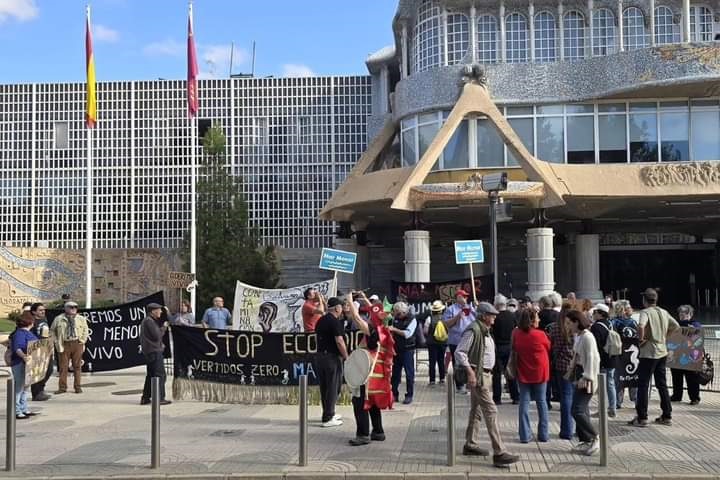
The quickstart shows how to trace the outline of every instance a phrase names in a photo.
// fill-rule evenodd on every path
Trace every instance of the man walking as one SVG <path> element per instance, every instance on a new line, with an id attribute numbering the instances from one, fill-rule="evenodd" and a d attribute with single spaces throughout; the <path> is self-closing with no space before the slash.
<path id="1" fill-rule="evenodd" d="M 492 373 L 495 363 L 495 345 L 490 333 L 490 329 L 493 325 L 499 312 L 490 304 L 486 302 L 479 302 L 477 309 L 478 319 L 472 323 L 463 333 L 455 353 L 458 369 L 464 369 L 466 373 L 471 396 L 471 404 L 466 435 L 466 442 L 463 448 L 463 455 L 471 455 L 486 456 L 490 453 L 479 446 L 480 427 L 481 417 L 484 418 L 493 449 L 493 464 L 498 467 L 503 467 L 517 462 L 520 457 L 511 454 L 506 450 L 501 438 L 497 418 L 497 408 L 492 397 Z"/>
<path id="2" fill-rule="evenodd" d="M 41 303 L 35 303 L 30 306 L 30 311 L 34 320 L 34 326 L 32 331 L 38 339 L 45 339 L 50 337 L 50 328 L 46 318 L 46 311 L 45 306 Z M 48 401 L 51 397 L 44 391 L 47 382 L 51 376 L 53 371 L 53 357 L 48 363 L 48 367 L 44 378 L 36 383 L 31 385 L 32 401 Z"/>
<path id="3" fill-rule="evenodd" d="M 142 352 L 146 362 L 146 376 L 140 404 L 145 405 L 151 403 L 151 378 L 156 377 L 160 377 L 160 404 L 165 405 L 173 403 L 165 398 L 165 385 L 166 377 L 163 357 L 164 347 L 163 338 L 168 328 L 168 322 L 161 320 L 163 310 L 162 306 L 156 303 L 149 303 L 146 308 L 148 313 L 141 323 L 140 335 Z"/>
<path id="4" fill-rule="evenodd" d="M 315 329 L 317 340 L 316 372 L 318 378 L 322 407 L 322 427 L 337 427 L 343 424 L 341 417 L 335 414 L 335 407 L 341 386 L 343 370 L 343 361 L 347 359 L 348 355 L 344 337 L 344 328 L 340 318 L 343 312 L 343 302 L 334 296 L 327 301 L 328 311 L 317 323 Z"/>
<path id="5" fill-rule="evenodd" d="M 493 400 L 496 405 L 500 405 L 502 396 L 502 379 L 511 354 L 511 338 L 513 330 L 516 326 L 516 315 L 507 309 L 507 298 L 501 294 L 495 296 L 495 307 L 499 313 L 496 318 L 492 330 L 492 334 L 496 347 L 495 367 L 493 370 Z M 519 399 L 519 392 L 515 380 L 506 378 L 511 398 L 513 404 L 517 404 Z"/>
<path id="6" fill-rule="evenodd" d="M 78 303 L 71 301 L 64 303 L 64 313 L 57 316 L 54 320 L 51 328 L 54 338 L 55 346 L 59 356 L 59 366 L 60 374 L 58 390 L 54 393 L 59 394 L 66 393 L 67 389 L 68 363 L 72 362 L 74 377 L 74 387 L 75 393 L 82 393 L 82 358 L 89 335 L 88 320 L 82 315 L 78 314 Z"/>
<path id="7" fill-rule="evenodd" d="M 638 387 L 636 405 L 637 416 L 628 424 L 633 426 L 644 427 L 648 425 L 648 409 L 650 378 L 654 375 L 654 382 L 660 396 L 662 415 L 655 419 L 655 423 L 668 426 L 672 425 L 672 408 L 666 380 L 666 361 L 668 353 L 666 342 L 667 334 L 679 328 L 678 322 L 665 310 L 657 306 L 658 294 L 656 290 L 649 288 L 643 294 L 643 304 L 645 308 L 640 313 L 638 327 L 639 348 Z"/>
<path id="8" fill-rule="evenodd" d="M 224 307 L 224 299 L 221 297 L 213 297 L 213 307 L 208 308 L 204 313 L 202 320 L 202 327 L 220 330 L 226 330 L 231 320 L 231 314 L 228 309 Z"/>

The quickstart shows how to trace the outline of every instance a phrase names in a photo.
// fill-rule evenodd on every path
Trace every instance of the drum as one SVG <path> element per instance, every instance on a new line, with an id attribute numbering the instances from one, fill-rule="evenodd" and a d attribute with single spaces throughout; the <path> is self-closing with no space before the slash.
<path id="1" fill-rule="evenodd" d="M 348 386 L 352 388 L 358 388 L 365 385 L 372 371 L 373 365 L 373 358 L 370 352 L 364 349 L 355 349 L 349 356 L 344 365 L 344 377 Z"/>

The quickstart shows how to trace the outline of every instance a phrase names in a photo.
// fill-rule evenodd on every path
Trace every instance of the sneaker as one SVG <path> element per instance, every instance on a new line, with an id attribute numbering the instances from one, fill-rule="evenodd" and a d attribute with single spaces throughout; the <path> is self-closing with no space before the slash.
<path id="1" fill-rule="evenodd" d="M 40 393 L 32 398 L 32 401 L 46 401 L 50 399 L 52 397 L 51 396 L 44 392 L 40 392 Z"/>
<path id="2" fill-rule="evenodd" d="M 141 398 L 140 405 L 147 405 L 151 403 L 151 400 L 147 398 Z"/>
<path id="3" fill-rule="evenodd" d="M 413 397 L 411 396 L 406 396 L 403 401 L 402 403 L 405 405 L 408 405 L 412 403 L 413 399 Z"/>
<path id="4" fill-rule="evenodd" d="M 466 395 L 469 393 L 466 386 L 463 386 L 457 389 L 457 394 L 462 395 Z"/>
<path id="5" fill-rule="evenodd" d="M 371 433 L 370 439 L 373 441 L 385 441 L 386 437 L 384 433 Z"/>
<path id="6" fill-rule="evenodd" d="M 428 385 L 430 387 L 434 387 L 436 385 L 435 381 L 430 381 Z"/>
<path id="7" fill-rule="evenodd" d="M 582 453 L 586 451 L 590 445 L 590 442 L 580 442 L 570 450 L 574 453 Z"/>
<path id="8" fill-rule="evenodd" d="M 616 416 L 616 410 L 608 410 L 608 414 L 607 412 L 608 417 L 613 418 L 617 417 Z"/>
<path id="9" fill-rule="evenodd" d="M 16 414 L 16 419 L 18 420 L 27 419 L 31 418 L 24 414 Z"/>
<path id="10" fill-rule="evenodd" d="M 654 423 L 657 424 L 667 426 L 672 426 L 672 420 L 673 419 L 660 416 L 654 420 Z"/>
<path id="11" fill-rule="evenodd" d="M 348 442 L 351 446 L 358 446 L 367 445 L 371 443 L 371 441 L 369 437 L 361 436 L 350 439 Z"/>
<path id="12" fill-rule="evenodd" d="M 596 436 L 596 438 L 592 440 L 585 451 L 581 453 L 587 456 L 591 456 L 598 452 L 600 448 L 599 441 L 599 440 Z"/>
<path id="13" fill-rule="evenodd" d="M 635 418 L 627 423 L 628 425 L 637 427 L 641 427 L 643 428 L 648 426 L 648 423 L 646 419 L 640 419 L 636 416 Z"/>
<path id="14" fill-rule="evenodd" d="M 24 415 L 28 417 L 31 417 L 37 415 L 37 413 L 36 412 L 26 411 L 28 412 L 24 412 Z"/>
<path id="15" fill-rule="evenodd" d="M 326 428 L 330 427 L 334 427 L 343 425 L 343 421 L 341 420 L 337 420 L 333 418 L 333 419 L 330 420 L 322 423 L 322 427 Z"/>
<path id="16" fill-rule="evenodd" d="M 693 399 L 690 403 L 691 406 L 694 406 L 699 404 L 700 402 L 700 400 L 698 399 L 694 400 Z"/>
<path id="17" fill-rule="evenodd" d="M 438 384 L 441 385 L 445 385 L 445 381 L 443 380 L 439 380 Z"/>
<path id="18" fill-rule="evenodd" d="M 503 467 L 508 466 L 518 461 L 520 457 L 518 455 L 514 455 L 506 452 L 499 455 L 493 455 L 493 465 L 497 467 Z"/>
<path id="19" fill-rule="evenodd" d="M 333 416 L 333 420 L 342 420 L 342 416 L 340 414 L 336 414 Z"/>
<path id="20" fill-rule="evenodd" d="M 83 392 L 82 388 L 78 387 L 76 388 L 75 389 L 75 393 L 78 394 L 83 393 Z"/>
<path id="21" fill-rule="evenodd" d="M 161 400 L 160 403 L 160 405 L 168 405 L 172 404 L 172 401 L 168 400 Z"/>
<path id="22" fill-rule="evenodd" d="M 468 456 L 489 456 L 489 451 L 485 449 L 479 447 L 464 445 L 462 454 Z"/>
<path id="23" fill-rule="evenodd" d="M 67 392 L 67 390 L 58 390 L 53 393 L 56 395 L 58 395 L 63 394 Z"/>

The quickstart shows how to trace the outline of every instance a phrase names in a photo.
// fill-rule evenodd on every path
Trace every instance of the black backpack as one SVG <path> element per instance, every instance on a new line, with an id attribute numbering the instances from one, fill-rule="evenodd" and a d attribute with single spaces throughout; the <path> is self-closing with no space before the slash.
<path id="1" fill-rule="evenodd" d="M 697 374 L 697 379 L 699 384 L 704 386 L 712 382 L 714 377 L 714 365 L 708 353 L 705 353 L 703 360 L 702 368 Z"/>

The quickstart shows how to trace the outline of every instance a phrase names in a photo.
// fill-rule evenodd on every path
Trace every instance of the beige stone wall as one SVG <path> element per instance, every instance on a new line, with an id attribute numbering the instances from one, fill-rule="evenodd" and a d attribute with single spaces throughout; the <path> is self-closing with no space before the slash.
<path id="1" fill-rule="evenodd" d="M 8 312 L 19 307 L 26 301 L 50 302 L 60 299 L 62 294 L 67 293 L 83 305 L 85 296 L 85 259 L 83 250 L 65 250 L 37 248 L 0 247 L 0 317 L 6 316 Z M 171 250 L 134 250 L 94 250 L 93 255 L 93 301 L 110 300 L 121 303 L 164 289 L 168 272 L 182 269 L 178 252 Z M 179 291 L 165 291 L 166 303 L 172 306 L 179 302 Z"/>

